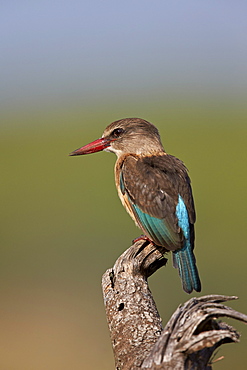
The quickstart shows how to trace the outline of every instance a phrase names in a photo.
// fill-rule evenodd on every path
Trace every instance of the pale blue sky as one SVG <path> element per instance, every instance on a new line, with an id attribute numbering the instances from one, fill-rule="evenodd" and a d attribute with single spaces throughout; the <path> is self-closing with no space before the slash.
<path id="1" fill-rule="evenodd" d="M 247 1 L 209 0 L 205 1 L 195 0 L 176 1 L 172 0 L 127 0 L 123 2 L 115 0 L 97 1 L 69 0 L 71 1 L 45 0 L 41 1 L 5 0 L 0 4 L 0 35 L 1 43 L 0 72 L 1 76 L 0 105 L 1 109 L 28 105 L 64 102 L 76 99 L 99 99 L 106 96 L 122 99 L 126 96 L 135 96 L 149 90 L 152 97 L 161 94 L 201 96 L 207 95 L 218 96 L 226 94 L 234 99 L 246 99 L 247 85 Z"/>

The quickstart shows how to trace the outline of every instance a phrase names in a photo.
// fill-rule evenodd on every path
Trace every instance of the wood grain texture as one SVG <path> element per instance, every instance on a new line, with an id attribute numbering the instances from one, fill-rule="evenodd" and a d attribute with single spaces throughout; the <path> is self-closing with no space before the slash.
<path id="1" fill-rule="evenodd" d="M 102 278 L 102 285 L 105 308 L 115 360 L 115 369 L 120 370 L 153 369 L 169 369 L 173 370 L 194 369 L 212 369 L 211 359 L 214 352 L 221 344 L 239 341 L 240 336 L 234 328 L 225 323 L 217 321 L 219 317 L 230 317 L 247 323 L 247 315 L 242 314 L 224 305 L 224 301 L 238 299 L 234 296 L 210 295 L 197 298 L 192 298 L 183 305 L 179 306 L 163 330 L 160 316 L 158 312 L 146 279 L 153 274 L 156 270 L 165 265 L 167 260 L 163 256 L 164 248 L 158 248 L 146 241 L 141 241 L 136 242 L 119 257 L 113 268 L 106 271 Z"/>

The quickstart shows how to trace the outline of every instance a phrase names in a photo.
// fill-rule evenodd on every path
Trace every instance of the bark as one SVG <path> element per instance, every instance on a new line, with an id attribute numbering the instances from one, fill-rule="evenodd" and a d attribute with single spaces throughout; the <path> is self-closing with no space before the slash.
<path id="1" fill-rule="evenodd" d="M 119 257 L 113 268 L 106 271 L 102 278 L 103 296 L 115 360 L 115 368 L 119 370 L 152 369 L 169 369 L 173 370 L 192 369 L 212 369 L 211 359 L 214 351 L 223 343 L 238 342 L 240 336 L 234 328 L 216 319 L 224 316 L 236 319 L 247 323 L 247 315 L 242 314 L 222 304 L 224 301 L 238 299 L 233 296 L 229 297 L 220 295 L 210 295 L 197 298 L 192 298 L 183 305 L 178 307 L 163 330 L 161 320 L 146 279 L 167 262 L 163 255 L 165 250 L 142 240 L 136 242 Z"/>

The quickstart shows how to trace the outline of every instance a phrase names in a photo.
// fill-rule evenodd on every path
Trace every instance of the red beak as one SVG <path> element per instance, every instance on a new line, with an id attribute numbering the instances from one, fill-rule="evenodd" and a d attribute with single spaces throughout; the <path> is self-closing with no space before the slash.
<path id="1" fill-rule="evenodd" d="M 111 141 L 109 139 L 101 138 L 100 138 L 74 151 L 69 154 L 70 156 L 83 155 L 98 152 L 103 150 L 109 146 L 110 146 Z"/>

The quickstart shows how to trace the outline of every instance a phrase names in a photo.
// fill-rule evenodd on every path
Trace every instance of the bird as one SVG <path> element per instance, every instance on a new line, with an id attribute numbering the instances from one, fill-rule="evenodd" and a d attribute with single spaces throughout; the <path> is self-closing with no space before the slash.
<path id="1" fill-rule="evenodd" d="M 178 269 L 184 291 L 190 294 L 193 290 L 201 292 L 201 284 L 194 254 L 194 242 L 195 238 L 194 227 L 196 216 L 191 184 L 187 169 L 182 161 L 174 156 L 167 153 L 162 144 L 158 129 L 152 123 L 140 118 L 125 118 L 113 122 L 107 126 L 103 133 L 102 137 L 70 153 L 71 156 L 83 155 L 103 151 L 115 153 L 117 157 L 115 168 L 115 181 L 119 197 L 123 205 L 135 223 L 144 233 L 144 237 L 155 245 L 164 247 L 167 252 L 172 252 L 173 258 L 173 266 Z"/>

